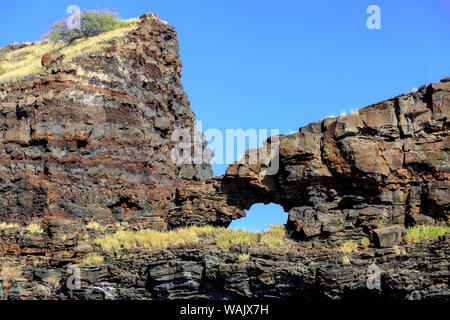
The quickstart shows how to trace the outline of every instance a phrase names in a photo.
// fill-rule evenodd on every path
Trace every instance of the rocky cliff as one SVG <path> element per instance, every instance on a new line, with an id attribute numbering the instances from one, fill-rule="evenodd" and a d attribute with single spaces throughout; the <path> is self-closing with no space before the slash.
<path id="1" fill-rule="evenodd" d="M 137 29 L 110 41 L 107 48 L 56 65 L 48 72 L 0 86 L 0 220 L 23 225 L 32 221 L 41 225 L 43 232 L 35 233 L 14 224 L 0 230 L 0 297 L 28 299 L 56 298 L 119 299 L 203 298 L 238 299 L 257 298 L 344 299 L 360 295 L 391 299 L 449 299 L 449 244 L 447 236 L 397 248 L 405 227 L 420 224 L 449 225 L 449 144 L 450 78 L 337 118 L 327 118 L 299 129 L 298 133 L 271 137 L 258 152 L 267 155 L 250 162 L 254 150 L 249 150 L 242 160 L 231 165 L 224 176 L 213 178 L 209 161 L 211 154 L 201 133 L 195 130 L 195 118 L 180 81 L 181 67 L 175 29 L 149 13 L 141 17 Z M 278 203 L 289 213 L 287 228 L 293 240 L 286 247 L 274 248 L 236 246 L 224 250 L 209 242 L 161 250 L 123 249 L 118 252 L 104 252 L 91 241 L 104 233 L 111 234 L 117 224 L 130 229 L 152 228 L 162 230 L 189 225 L 227 226 L 234 219 L 241 218 L 254 203 Z M 203 154 L 201 162 L 178 164 L 173 158 L 175 130 L 185 130 Z M 344 257 L 338 246 L 349 240 L 358 241 L 368 237 L 372 245 Z M 374 291 L 367 288 L 367 268 L 374 264 L 382 271 L 382 286 Z M 82 287 L 75 290 L 67 289 L 68 270 L 73 264 L 81 268 Z M 101 253 L 105 260 L 99 265 L 84 265 L 83 259 L 93 253 Z M 84 228 L 91 220 L 107 227 L 102 231 Z M 238 258 L 243 252 L 251 257 L 245 264 Z M 276 163 L 279 169 L 267 175 L 267 168 Z M 278 152 L 267 152 L 276 144 Z"/>
<path id="2" fill-rule="evenodd" d="M 420 87 L 417 91 L 399 96 L 367 107 L 353 113 L 335 118 L 328 118 L 299 129 L 299 133 L 276 137 L 279 148 L 280 170 L 274 175 L 264 175 L 264 169 L 268 165 L 262 161 L 252 165 L 246 160 L 230 165 L 222 182 L 222 188 L 227 194 L 227 202 L 247 210 L 253 203 L 279 203 L 289 214 L 288 226 L 296 237 L 301 239 L 328 238 L 335 240 L 346 238 L 372 237 L 375 229 L 392 225 L 441 224 L 448 225 L 450 218 L 450 168 L 449 157 L 450 139 L 449 135 L 450 93 L 450 77 L 439 82 Z M 247 151 L 247 159 L 252 151 Z"/>
<path id="3" fill-rule="evenodd" d="M 175 29 L 150 15 L 144 15 L 141 19 L 138 29 L 121 38 L 113 39 L 105 50 L 79 57 L 70 62 L 60 64 L 49 73 L 32 77 L 3 86 L 0 119 L 2 125 L 0 131 L 0 204 L 0 216 L 4 219 L 30 220 L 30 218 L 57 216 L 77 219 L 88 218 L 109 222 L 127 220 L 157 228 L 167 228 L 166 216 L 175 205 L 176 186 L 186 180 L 200 180 L 212 177 L 209 160 L 205 163 L 177 166 L 171 159 L 171 151 L 175 142 L 170 140 L 175 129 L 188 130 L 192 135 L 196 134 L 194 125 L 195 119 L 180 81 L 181 67 Z M 200 139 L 200 147 L 205 148 Z"/>

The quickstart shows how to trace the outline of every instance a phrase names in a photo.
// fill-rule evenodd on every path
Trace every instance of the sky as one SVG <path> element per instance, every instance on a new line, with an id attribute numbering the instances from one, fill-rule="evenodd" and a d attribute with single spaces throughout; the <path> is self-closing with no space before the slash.
<path id="1" fill-rule="evenodd" d="M 330 115 L 338 115 L 408 92 L 421 85 L 436 82 L 450 74 L 450 0 L 371 0 L 315 1 L 213 0 L 153 0 L 141 1 L 85 0 L 11 1 L 1 0 L 0 21 L 0 47 L 9 44 L 38 40 L 54 21 L 65 18 L 68 5 L 78 5 L 81 9 L 112 8 L 122 18 L 132 18 L 148 12 L 156 12 L 160 18 L 176 28 L 180 45 L 180 55 L 183 63 L 182 82 L 198 121 L 202 121 L 202 129 L 220 129 L 223 133 L 227 129 L 278 129 L 281 134 L 296 132 L 300 127 Z M 246 218 L 232 222 L 232 227 L 260 231 L 268 224 L 286 222 L 287 216 L 280 206 L 256 204 L 250 209 Z M 369 5 L 377 5 L 380 9 L 381 29 L 368 29 L 366 22 L 370 15 L 366 11 Z M 228 164 L 213 164 L 215 175 L 223 175 Z"/>

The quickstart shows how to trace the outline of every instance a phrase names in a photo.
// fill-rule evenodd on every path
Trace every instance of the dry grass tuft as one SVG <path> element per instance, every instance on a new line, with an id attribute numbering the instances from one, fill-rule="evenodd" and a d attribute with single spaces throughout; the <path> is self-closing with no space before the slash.
<path id="1" fill-rule="evenodd" d="M 162 232 L 150 229 L 141 230 L 136 232 L 130 231 L 119 231 L 112 235 L 96 239 L 94 243 L 106 250 L 125 248 L 124 249 L 141 247 L 146 248 L 157 248 L 164 249 L 166 248 L 189 243 L 196 243 L 199 237 L 203 235 L 213 235 L 227 229 L 220 228 L 208 227 L 193 227 L 183 228 L 167 232 Z"/>
<path id="2" fill-rule="evenodd" d="M 239 260 L 244 263 L 248 262 L 250 258 L 250 255 L 248 254 L 240 254 L 238 257 Z"/>
<path id="3" fill-rule="evenodd" d="M 261 243 L 273 247 L 282 245 L 285 241 L 286 235 L 284 226 L 270 226 L 268 232 L 251 232 L 243 230 L 232 230 L 210 226 L 199 227 L 195 226 L 183 228 L 175 230 L 164 232 L 148 229 L 137 231 L 117 231 L 115 234 L 95 239 L 94 243 L 105 250 L 140 248 L 150 248 L 165 249 L 173 246 L 197 243 L 201 237 L 213 237 L 216 244 L 222 248 L 227 248 L 231 245 L 248 245 Z"/>
<path id="4" fill-rule="evenodd" d="M 87 229 L 91 230 L 95 230 L 100 231 L 102 232 L 106 230 L 106 227 L 102 226 L 97 222 L 89 222 L 86 226 Z"/>
<path id="5" fill-rule="evenodd" d="M 218 246 L 222 248 L 227 248 L 231 245 L 235 245 L 237 244 L 242 245 L 263 244 L 267 246 L 272 249 L 276 247 L 280 246 L 284 244 L 286 239 L 286 235 L 285 226 L 281 225 L 272 225 L 268 226 L 269 232 L 251 232 L 243 230 L 227 230 L 215 237 L 215 241 Z"/>
<path id="6" fill-rule="evenodd" d="M 0 230 L 8 229 L 13 228 L 18 228 L 19 226 L 18 224 L 14 223 L 9 224 L 5 222 L 1 222 L 3 223 L 0 223 Z"/>
<path id="7" fill-rule="evenodd" d="M 25 229 L 32 233 L 42 233 L 44 232 L 40 225 L 36 223 L 32 223 L 28 225 Z"/>
<path id="8" fill-rule="evenodd" d="M 367 249 L 370 245 L 370 240 L 368 238 L 365 238 L 361 239 L 361 244 L 363 248 Z"/>
<path id="9" fill-rule="evenodd" d="M 346 253 L 350 253 L 354 251 L 357 251 L 358 245 L 352 240 L 348 240 L 341 245 L 340 250 L 341 252 Z"/>
<path id="10" fill-rule="evenodd" d="M 97 222 L 89 222 L 86 226 L 87 229 L 98 230 L 100 228 L 100 224 Z"/>
<path id="11" fill-rule="evenodd" d="M 261 235 L 261 243 L 266 244 L 270 247 L 273 248 L 277 246 L 280 246 L 284 244 L 286 239 L 286 230 L 284 225 L 271 225 L 269 226 L 268 227 L 269 232 L 263 232 Z"/>
<path id="12" fill-rule="evenodd" d="M 218 246 L 222 248 L 227 248 L 231 245 L 249 245 L 258 243 L 260 240 L 260 234 L 240 229 L 238 230 L 227 230 L 221 234 L 215 237 L 215 241 Z"/>
<path id="13" fill-rule="evenodd" d="M 350 258 L 346 255 L 344 255 L 342 259 L 343 263 L 346 264 L 350 264 Z"/>

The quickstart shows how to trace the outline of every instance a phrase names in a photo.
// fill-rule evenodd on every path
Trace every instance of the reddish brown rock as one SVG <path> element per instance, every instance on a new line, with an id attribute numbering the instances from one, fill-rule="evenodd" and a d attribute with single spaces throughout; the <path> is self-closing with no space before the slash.
<path id="1" fill-rule="evenodd" d="M 64 54 L 63 54 L 58 51 L 51 51 L 51 52 L 44 54 L 41 59 L 41 65 L 47 68 L 50 68 L 56 65 L 58 65 L 62 63 L 64 56 Z"/>
<path id="2" fill-rule="evenodd" d="M 0 204 L 0 220 L 28 220 L 52 216 L 76 219 L 94 219 L 105 222 L 124 220 L 154 228 L 166 228 L 169 213 L 176 207 L 177 185 L 183 186 L 183 181 L 203 180 L 213 176 L 208 159 L 203 163 L 188 166 L 172 162 L 171 152 L 176 142 L 171 140 L 174 129 L 183 129 L 194 136 L 195 118 L 180 80 L 181 64 L 178 53 L 178 44 L 174 28 L 150 15 L 143 15 L 137 29 L 111 41 L 106 49 L 77 58 L 71 62 L 61 63 L 61 55 L 55 51 L 42 57 L 44 66 L 56 62 L 60 66 L 49 74 L 30 77 L 2 87 L 4 97 L 0 102 Z M 205 150 L 205 143 L 201 141 L 201 148 Z"/>
<path id="3" fill-rule="evenodd" d="M 244 211 L 256 203 L 278 203 L 289 213 L 288 226 L 294 236 L 303 239 L 328 239 L 336 242 L 348 238 L 373 237 L 373 230 L 393 225 L 409 225 L 421 222 L 449 224 L 449 135 L 450 82 L 446 79 L 420 88 L 415 92 L 401 95 L 338 118 L 328 118 L 299 129 L 298 133 L 268 138 L 267 147 L 280 143 L 278 158 L 261 157 L 257 163 L 242 162 L 231 165 L 224 176 L 211 179 L 210 154 L 202 136 L 199 143 L 204 159 L 198 164 L 178 164 L 173 162 L 172 153 L 176 144 L 172 137 L 177 129 L 186 130 L 191 137 L 201 136 L 195 129 L 195 118 L 180 81 L 181 67 L 175 29 L 149 14 L 141 17 L 138 29 L 111 41 L 106 49 L 80 57 L 69 63 L 59 63 L 59 67 L 50 74 L 26 78 L 11 85 L 1 84 L 0 143 L 0 217 L 4 220 L 30 220 L 36 217 L 58 216 L 73 219 L 94 219 L 105 222 L 122 221 L 159 229 L 194 224 L 228 225 L 231 221 L 245 215 Z M 267 167 L 279 158 L 280 167 L 274 175 L 266 174 Z M 61 60 L 48 54 L 47 61 Z M 249 159 L 250 150 L 244 158 Z"/>

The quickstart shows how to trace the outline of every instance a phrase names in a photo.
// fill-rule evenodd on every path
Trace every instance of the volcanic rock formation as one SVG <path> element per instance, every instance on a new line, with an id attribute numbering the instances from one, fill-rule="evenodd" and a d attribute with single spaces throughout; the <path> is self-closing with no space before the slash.
<path id="1" fill-rule="evenodd" d="M 448 259 L 450 252 L 450 242 L 448 236 L 396 248 L 369 248 L 348 253 L 349 261 L 343 262 L 343 253 L 327 246 L 316 246 L 310 241 L 300 242 L 296 246 L 271 249 L 262 247 L 235 246 L 225 251 L 215 246 L 199 244 L 162 250 L 136 249 L 123 249 L 118 252 L 100 252 L 104 259 L 103 263 L 95 265 L 83 263 L 83 257 L 100 251 L 84 239 L 100 236 L 100 230 L 87 230 L 77 222 L 54 221 L 42 227 L 47 231 L 42 233 L 21 232 L 18 227 L 0 231 L 0 299 L 87 299 L 91 300 L 138 299 L 294 299 L 298 301 L 337 300 L 352 301 L 360 299 L 367 301 L 386 300 L 390 301 L 407 300 L 448 300 L 450 295 Z M 74 267 L 79 269 L 80 287 L 69 288 L 73 281 Z M 379 285 L 368 286 L 369 277 L 379 277 Z M 242 254 L 248 254 L 251 258 L 245 263 L 238 258 Z M 371 270 L 379 272 L 374 275 Z"/>
<path id="2" fill-rule="evenodd" d="M 253 203 L 278 203 L 289 213 L 288 226 L 296 237 L 303 239 L 326 238 L 333 240 L 349 238 L 358 238 L 368 235 L 372 238 L 374 229 L 395 225 L 438 224 L 448 225 L 450 221 L 450 167 L 449 158 L 450 138 L 449 134 L 450 94 L 450 79 L 446 78 L 440 82 L 421 87 L 415 92 L 398 96 L 337 118 L 328 118 L 299 129 L 298 133 L 277 137 L 279 145 L 279 169 L 276 175 L 261 175 L 268 163 L 260 162 L 252 165 L 246 159 L 230 166 L 221 182 L 222 188 L 227 193 L 227 203 L 247 210 Z M 247 159 L 252 151 L 246 153 Z"/>
<path id="3" fill-rule="evenodd" d="M 327 118 L 299 129 L 298 133 L 270 137 L 257 154 L 261 155 L 255 163 L 250 161 L 255 150 L 249 150 L 242 160 L 231 165 L 224 176 L 213 178 L 209 161 L 211 154 L 201 133 L 195 130 L 195 118 L 180 81 L 181 67 L 175 29 L 150 14 L 142 15 L 137 29 L 110 41 L 106 49 L 49 66 L 48 72 L 22 79 L 11 84 L 0 84 L 0 222 L 40 222 L 44 232 L 34 233 L 13 225 L 0 232 L 0 298 L 85 298 L 89 299 L 152 298 L 257 298 L 338 299 L 360 295 L 399 299 L 430 298 L 446 299 L 450 296 L 448 263 L 449 243 L 447 236 L 395 249 L 406 226 L 421 224 L 450 225 L 450 184 L 449 145 L 450 78 L 336 118 Z M 134 229 L 145 228 L 164 229 L 192 225 L 227 226 L 232 220 L 240 218 L 254 203 L 278 203 L 289 213 L 287 228 L 298 245 L 278 250 L 238 247 L 223 251 L 209 244 L 150 252 L 140 248 L 119 257 L 113 252 L 102 252 L 106 262 L 98 266 L 87 266 L 82 263 L 84 256 L 101 251 L 88 241 L 102 234 L 82 229 L 86 222 L 94 220 L 106 226 L 106 234 L 114 232 L 111 226 L 117 222 Z M 200 162 L 180 163 L 176 161 L 178 130 L 186 132 L 202 156 Z M 346 240 L 359 240 L 367 237 L 372 240 L 372 246 L 354 254 L 351 261 L 345 261 L 335 246 Z M 376 291 L 367 290 L 365 272 L 374 262 L 383 272 L 382 286 Z M 82 270 L 83 288 L 70 291 L 66 285 L 68 267 L 74 263 Z M 240 253 L 250 253 L 251 259 L 245 264 L 239 260 Z M 273 165 L 279 169 L 269 174 L 267 169 Z M 8 271 L 20 271 L 20 276 L 11 276 Z M 21 46 L 10 46 L 9 51 Z"/>
<path id="4" fill-rule="evenodd" d="M 3 219 L 28 219 L 38 216 L 59 216 L 95 219 L 103 221 L 131 221 L 155 228 L 175 227 L 190 224 L 226 225 L 234 219 L 244 216 L 253 203 L 279 203 L 289 214 L 288 226 L 298 238 L 306 239 L 315 237 L 341 239 L 344 234 L 353 237 L 371 236 L 374 229 L 391 225 L 449 223 L 449 135 L 450 81 L 446 79 L 413 92 L 390 99 L 338 118 L 328 118 L 299 129 L 299 133 L 269 138 L 268 147 L 275 138 L 279 144 L 279 157 L 254 164 L 244 160 L 229 167 L 224 177 L 213 178 L 209 162 L 211 153 L 194 125 L 195 119 L 180 81 L 181 70 L 175 29 L 151 15 L 143 15 L 138 29 L 121 38 L 113 40 L 108 48 L 59 66 L 50 73 L 19 81 L 3 89 L 5 97 L 1 102 L 0 159 L 0 201 L 4 204 L 0 209 Z M 184 129 L 199 142 L 203 157 L 202 163 L 178 165 L 172 158 L 175 146 L 174 131 Z M 261 172 L 271 161 L 280 161 L 277 174 L 265 175 Z"/>
<path id="5" fill-rule="evenodd" d="M 175 30 L 169 25 L 160 21 L 151 15 L 143 15 L 138 29 L 129 33 L 126 37 L 114 39 L 107 49 L 77 58 L 70 63 L 60 64 L 51 73 L 28 78 L 2 87 L 4 97 L 1 101 L 0 158 L 0 215 L 2 219 L 27 220 L 33 217 L 64 216 L 77 219 L 90 218 L 105 221 L 130 220 L 156 228 L 166 228 L 166 215 L 175 206 L 176 185 L 185 180 L 198 180 L 212 177 L 212 173 L 204 140 L 200 139 L 200 148 L 204 149 L 207 161 L 199 164 L 175 165 L 171 159 L 171 152 L 175 143 L 170 139 L 175 129 L 183 130 L 199 135 L 194 126 L 195 118 L 180 81 L 181 67 Z"/>

